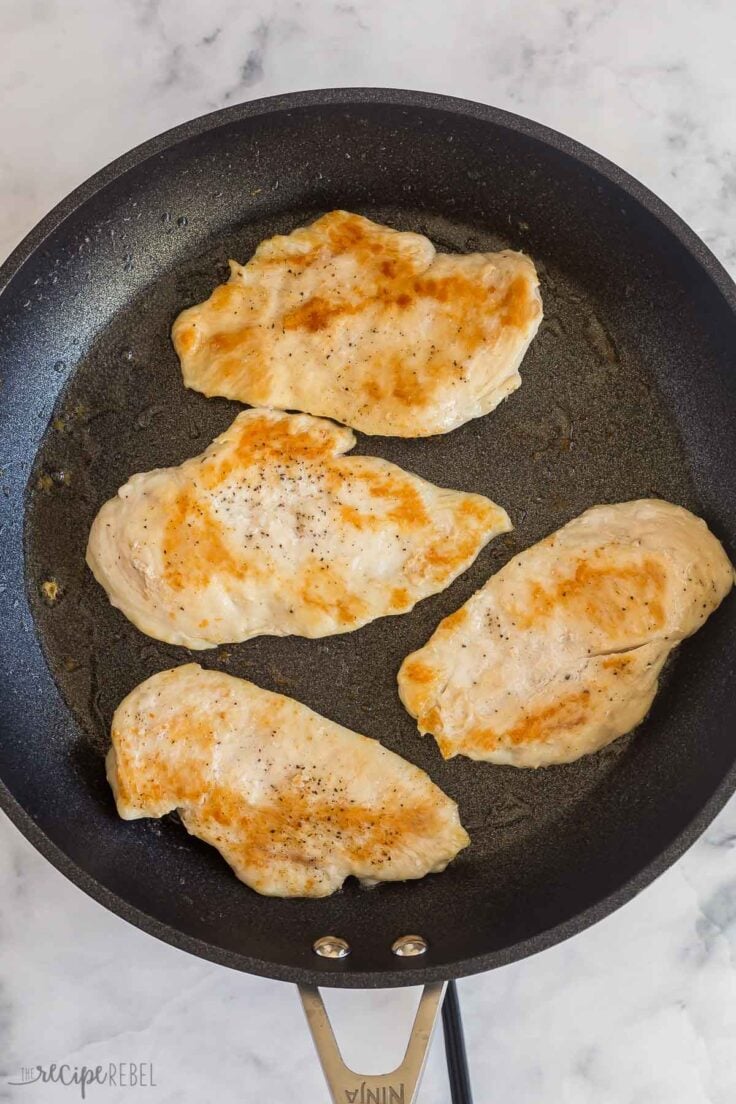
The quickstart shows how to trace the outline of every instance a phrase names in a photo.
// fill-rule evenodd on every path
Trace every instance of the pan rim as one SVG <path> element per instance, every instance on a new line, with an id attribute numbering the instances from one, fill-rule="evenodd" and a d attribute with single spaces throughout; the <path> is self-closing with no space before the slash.
<path id="1" fill-rule="evenodd" d="M 482 121 L 525 135 L 565 155 L 606 179 L 655 218 L 700 265 L 705 277 L 714 284 L 731 310 L 736 314 L 736 286 L 723 266 L 696 233 L 666 204 L 627 172 L 588 147 L 546 126 L 507 111 L 468 100 L 428 92 L 369 87 L 357 87 L 302 91 L 252 100 L 198 116 L 145 141 L 106 165 L 61 200 L 19 243 L 0 267 L 0 295 L 41 245 L 76 210 L 123 174 L 182 142 L 243 119 L 322 106 L 362 107 L 372 105 L 436 110 Z M 270 979 L 331 987 L 370 988 L 416 985 L 474 974 L 508 964 L 554 946 L 611 914 L 654 881 L 697 840 L 736 789 L 736 761 L 701 809 L 659 855 L 614 891 L 555 927 L 506 948 L 445 965 L 416 967 L 409 965 L 383 971 L 351 971 L 348 964 L 325 964 L 323 969 L 288 966 L 226 950 L 182 932 L 136 908 L 98 882 L 52 841 L 0 780 L 0 806 L 31 844 L 74 884 L 113 913 L 163 941 L 210 961 Z"/>

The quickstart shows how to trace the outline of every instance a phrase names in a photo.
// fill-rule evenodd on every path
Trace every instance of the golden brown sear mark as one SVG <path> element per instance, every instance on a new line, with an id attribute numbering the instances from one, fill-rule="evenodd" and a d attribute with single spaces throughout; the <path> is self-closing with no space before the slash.
<path id="1" fill-rule="evenodd" d="M 215 742 L 211 720 L 188 711 L 173 716 L 161 725 L 161 732 L 168 745 L 177 745 L 181 750 L 176 759 L 172 759 L 165 747 L 160 750 L 149 750 L 143 765 L 138 755 L 138 743 L 144 737 L 147 724 L 154 717 L 151 713 L 139 728 L 133 728 L 124 733 L 113 730 L 112 737 L 117 759 L 117 783 L 121 800 L 125 803 L 142 808 L 166 805 L 170 808 L 196 803 L 207 788 L 208 768 Z M 128 782 L 134 780 L 137 785 L 134 793 L 130 788 Z"/>
<path id="2" fill-rule="evenodd" d="M 341 803 L 340 798 L 326 799 L 316 779 L 313 785 L 315 792 L 309 792 L 310 778 L 292 778 L 289 791 L 275 794 L 272 805 L 255 807 L 229 789 L 212 787 L 204 800 L 194 811 L 197 820 L 216 823 L 230 839 L 223 842 L 229 859 L 250 870 L 269 870 L 280 857 L 309 865 L 308 853 L 312 847 L 319 854 L 327 836 L 335 840 L 334 846 L 354 864 L 383 865 L 406 836 L 429 836 L 441 830 L 442 825 L 434 804 L 425 800 L 401 807 Z"/>
<path id="3" fill-rule="evenodd" d="M 202 464 L 197 476 L 198 484 L 208 490 L 214 490 L 240 471 L 275 464 L 292 467 L 300 463 L 319 462 L 334 456 L 338 447 L 334 429 L 328 422 L 318 426 L 313 425 L 308 428 L 296 428 L 295 424 L 282 418 L 271 418 L 264 416 L 250 418 L 243 421 L 236 444 L 227 460 L 222 460 L 215 456 Z"/>
<path id="4" fill-rule="evenodd" d="M 396 587 L 391 590 L 390 603 L 392 610 L 402 610 L 408 607 L 412 601 L 408 590 L 404 587 Z"/>
<path id="5" fill-rule="evenodd" d="M 418 659 L 412 659 L 405 664 L 403 670 L 405 677 L 419 684 L 427 684 L 432 682 L 436 677 L 437 673 L 433 667 Z"/>
<path id="6" fill-rule="evenodd" d="M 241 581 L 254 569 L 254 565 L 248 564 L 242 555 L 236 556 L 228 545 L 225 531 L 204 500 L 191 489 L 183 489 L 176 496 L 166 525 L 162 549 L 164 561 L 163 574 L 168 585 L 175 590 L 206 587 L 213 576 L 226 575 Z"/>
<path id="7" fill-rule="evenodd" d="M 665 570 L 655 558 L 645 556 L 639 563 L 621 564 L 611 557 L 594 563 L 589 559 L 580 560 L 572 573 L 557 580 L 550 586 L 537 582 L 531 584 L 527 600 L 512 611 L 518 626 L 530 629 L 538 620 L 560 613 L 576 620 L 581 619 L 603 632 L 615 635 L 623 632 L 644 633 L 659 630 L 665 623 L 664 603 L 667 579 Z"/>
<path id="8" fill-rule="evenodd" d="M 529 292 L 529 282 L 525 276 L 516 276 L 506 289 L 499 303 L 495 286 L 482 284 L 460 273 L 439 277 L 418 277 L 409 272 L 397 273 L 398 262 L 392 262 L 391 267 L 384 265 L 381 270 L 384 280 L 367 294 L 351 299 L 341 297 L 330 300 L 320 295 L 313 296 L 284 316 L 283 327 L 287 330 L 302 330 L 313 334 L 327 329 L 338 319 L 363 315 L 372 308 L 380 313 L 401 311 L 428 301 L 442 308 L 442 314 L 462 336 L 465 345 L 481 341 L 485 313 L 498 309 L 500 324 L 523 329 L 529 323 L 536 308 Z M 216 335 L 210 341 L 211 346 L 216 352 L 230 351 L 243 330 L 232 334 Z"/>
<path id="9" fill-rule="evenodd" d="M 298 594 L 299 599 L 307 606 L 336 617 L 338 621 L 346 625 L 353 623 L 367 611 L 366 603 L 349 589 L 341 573 L 327 564 L 320 564 L 317 560 L 303 569 Z"/>
<path id="10" fill-rule="evenodd" d="M 523 743 L 540 742 L 557 735 L 562 730 L 571 730 L 586 723 L 591 693 L 589 689 L 583 689 L 562 697 L 549 704 L 523 714 L 519 722 L 509 729 L 497 731 L 489 727 L 483 728 L 477 727 L 469 731 L 463 738 L 463 742 L 474 749 L 490 751 L 502 744 L 518 745 Z"/>

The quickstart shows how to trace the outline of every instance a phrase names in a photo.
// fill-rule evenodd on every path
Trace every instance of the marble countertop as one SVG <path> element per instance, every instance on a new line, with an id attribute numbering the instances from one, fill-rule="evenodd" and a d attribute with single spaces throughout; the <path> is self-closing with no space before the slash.
<path id="1" fill-rule="evenodd" d="M 189 117 L 244 99 L 297 89 L 344 85 L 376 85 L 428 89 L 480 100 L 535 118 L 590 145 L 636 175 L 682 215 L 736 273 L 736 9 L 731 0 L 699 0 L 695 22 L 693 0 L 515 0 L 402 0 L 276 0 L 211 0 L 206 4 L 192 0 L 3 0 L 0 11 L 3 63 L 0 78 L 0 254 L 4 256 L 48 209 L 88 175 L 129 147 Z M 543 955 L 459 984 L 477 1104 L 734 1104 L 736 1093 L 736 799 L 690 852 L 641 896 L 591 930 Z M 79 1098 L 77 1090 L 56 1085 L 11 1087 L 22 1065 L 153 1062 L 155 1088 L 90 1088 L 87 1099 L 108 1104 L 139 1099 L 156 1104 L 327 1101 L 327 1095 L 294 988 L 242 975 L 196 959 L 154 940 L 106 911 L 61 877 L 4 818 L 0 827 L 0 1100 L 43 1104 Z M 360 993 L 330 991 L 327 1004 L 338 1011 L 346 1059 L 359 1067 L 380 1051 L 386 1063 L 396 1054 L 416 991 Z M 436 1037 L 419 1099 L 424 1104 L 448 1101 L 441 1041 Z"/>

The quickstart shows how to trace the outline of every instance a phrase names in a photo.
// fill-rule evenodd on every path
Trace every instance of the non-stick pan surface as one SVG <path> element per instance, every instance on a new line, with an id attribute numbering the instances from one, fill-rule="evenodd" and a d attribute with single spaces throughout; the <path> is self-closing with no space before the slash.
<path id="1" fill-rule="evenodd" d="M 347 986 L 408 984 L 483 970 L 551 945 L 599 918 L 647 884 L 696 837 L 733 789 L 736 778 L 736 603 L 732 598 L 673 659 L 650 717 L 635 734 L 576 764 L 532 772 L 441 758 L 432 740 L 420 738 L 396 696 L 395 674 L 402 659 L 510 557 L 592 504 L 656 495 L 695 509 L 736 554 L 736 327 L 733 286 L 710 253 L 680 221 L 642 187 L 599 157 L 544 128 L 487 107 L 418 93 L 348 90 L 302 94 L 241 105 L 185 125 L 123 157 L 68 198 L 24 241 L 2 270 L 0 305 L 2 479 L 0 548 L 3 679 L 0 703 L 0 764 L 5 808 L 36 846 L 87 892 L 144 929 L 204 957 L 267 976 Z M 238 405 L 184 391 L 168 332 L 178 310 L 207 296 L 230 256 L 245 261 L 261 238 L 292 228 L 337 205 L 429 236 L 443 249 L 464 251 L 508 246 L 528 251 L 540 266 L 546 320 L 523 365 L 523 387 L 493 414 L 445 436 L 417 441 L 359 437 L 358 451 L 386 457 L 436 482 L 487 494 L 507 508 L 517 528 L 493 543 L 455 584 L 405 617 L 381 620 L 355 633 L 317 641 L 266 638 L 197 655 L 198 660 L 294 697 L 347 726 L 369 734 L 424 768 L 459 804 L 473 843 L 441 876 L 366 891 L 353 883 L 327 901 L 265 900 L 238 883 L 216 852 L 188 836 L 177 820 L 125 823 L 117 818 L 102 766 L 112 711 L 126 693 L 151 673 L 189 660 L 188 652 L 146 639 L 111 607 L 83 564 L 88 528 L 97 508 L 134 472 L 180 462 L 204 448 L 237 414 Z M 312 940 L 329 932 L 348 939 L 353 953 L 340 963 L 317 959 Z M 426 936 L 430 950 L 420 962 L 392 957 L 392 941 L 407 932 Z M 52 579 L 61 589 L 48 605 L 41 585 Z"/>

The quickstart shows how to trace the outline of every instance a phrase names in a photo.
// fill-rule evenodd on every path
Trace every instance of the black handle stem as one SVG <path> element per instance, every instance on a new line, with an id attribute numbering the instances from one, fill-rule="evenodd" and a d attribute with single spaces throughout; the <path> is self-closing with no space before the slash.
<path id="1" fill-rule="evenodd" d="M 454 980 L 449 980 L 442 1008 L 442 1018 L 446 1059 L 452 1104 L 473 1104 L 472 1092 L 464 1038 L 461 1013 L 456 984 Z"/>

